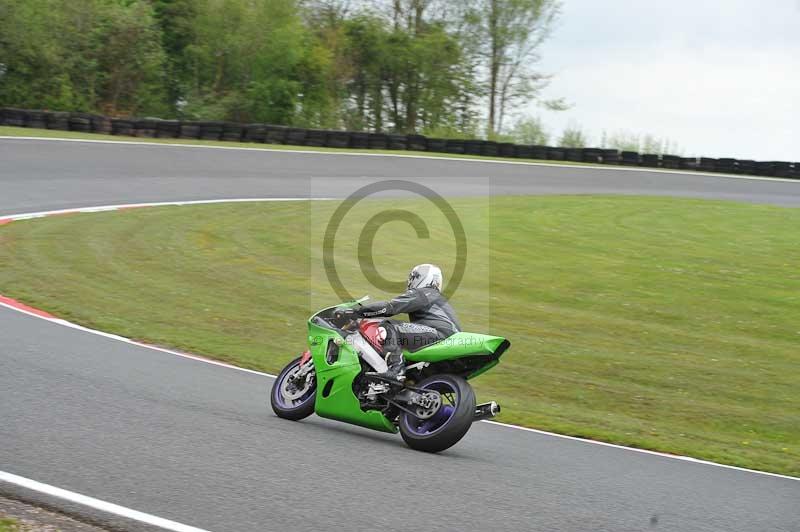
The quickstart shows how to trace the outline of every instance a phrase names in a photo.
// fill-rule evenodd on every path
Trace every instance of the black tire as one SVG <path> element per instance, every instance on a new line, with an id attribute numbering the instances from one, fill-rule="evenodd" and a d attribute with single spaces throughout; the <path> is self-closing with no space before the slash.
<path id="1" fill-rule="evenodd" d="M 303 419 L 314 413 L 316 393 L 316 381 L 312 386 L 310 396 L 303 399 L 300 403 L 293 406 L 288 406 L 279 397 L 281 393 L 280 388 L 281 384 L 286 378 L 288 374 L 296 368 L 299 364 L 301 357 L 298 357 L 288 364 L 280 373 L 275 380 L 270 393 L 271 405 L 273 410 L 278 417 L 285 419 L 296 421 Z"/>
<path id="2" fill-rule="evenodd" d="M 442 451 L 454 445 L 465 436 L 472 424 L 476 406 L 475 395 L 470 385 L 461 377 L 450 375 L 437 375 L 425 379 L 416 386 L 420 388 L 426 388 L 437 389 L 437 383 L 443 383 L 450 387 L 455 393 L 456 401 L 453 412 L 448 420 L 440 427 L 426 434 L 421 434 L 413 429 L 420 420 L 408 413 L 403 413 L 400 418 L 399 427 L 401 435 L 408 446 L 416 450 L 434 453 Z"/>

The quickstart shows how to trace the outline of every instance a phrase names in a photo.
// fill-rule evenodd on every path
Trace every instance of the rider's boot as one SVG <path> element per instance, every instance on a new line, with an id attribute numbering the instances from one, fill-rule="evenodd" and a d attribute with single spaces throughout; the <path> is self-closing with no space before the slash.
<path id="1" fill-rule="evenodd" d="M 387 355 L 386 359 L 388 366 L 387 371 L 379 373 L 377 372 L 372 372 L 366 373 L 367 376 L 376 377 L 387 380 L 392 380 L 402 382 L 405 380 L 405 365 L 402 353 L 398 354 L 391 353 Z"/>

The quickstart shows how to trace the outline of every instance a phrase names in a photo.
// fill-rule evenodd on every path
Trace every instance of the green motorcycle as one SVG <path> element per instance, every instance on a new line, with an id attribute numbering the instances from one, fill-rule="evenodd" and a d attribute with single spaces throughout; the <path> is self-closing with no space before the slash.
<path id="1" fill-rule="evenodd" d="M 501 337 L 461 332 L 418 350 L 404 352 L 407 378 L 402 382 L 366 374 L 386 371 L 379 331 L 380 319 L 355 319 L 342 310 L 358 305 L 368 298 L 363 298 L 357 301 L 324 309 L 313 315 L 308 321 L 310 349 L 288 364 L 277 377 L 271 390 L 271 406 L 278 417 L 291 420 L 300 420 L 314 413 L 320 416 L 390 433 L 400 432 L 405 442 L 413 449 L 429 452 L 439 452 L 457 443 L 467 432 L 474 421 L 491 418 L 498 414 L 501 408 L 494 402 L 476 405 L 475 395 L 468 381 L 493 367 L 510 345 L 509 341 Z"/>

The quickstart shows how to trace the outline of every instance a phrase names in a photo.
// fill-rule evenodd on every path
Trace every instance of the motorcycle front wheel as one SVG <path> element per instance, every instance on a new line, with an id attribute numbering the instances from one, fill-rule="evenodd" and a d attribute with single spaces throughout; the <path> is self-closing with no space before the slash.
<path id="1" fill-rule="evenodd" d="M 474 391 L 464 378 L 452 375 L 438 375 L 429 377 L 415 387 L 438 391 L 442 400 L 438 411 L 432 416 L 427 419 L 422 419 L 405 412 L 400 417 L 399 427 L 401 435 L 407 445 L 413 449 L 433 453 L 442 451 L 456 444 L 467 432 L 472 424 L 475 413 L 476 403 Z"/>
<path id="2" fill-rule="evenodd" d="M 278 417 L 295 421 L 303 419 L 314 413 L 316 394 L 316 381 L 314 369 L 304 377 L 298 378 L 297 375 L 301 368 L 300 363 L 301 357 L 298 357 L 287 365 L 280 373 L 274 381 L 271 392 L 271 405 L 273 410 Z M 306 364 L 313 364 L 309 360 Z"/>

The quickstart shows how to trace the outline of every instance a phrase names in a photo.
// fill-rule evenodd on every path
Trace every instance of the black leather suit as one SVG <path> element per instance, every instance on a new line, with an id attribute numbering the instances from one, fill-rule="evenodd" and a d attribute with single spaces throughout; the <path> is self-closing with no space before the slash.
<path id="1" fill-rule="evenodd" d="M 425 288 L 411 289 L 389 301 L 380 301 L 369 303 L 358 309 L 358 314 L 363 317 L 388 317 L 405 313 L 409 315 L 410 322 L 385 319 L 381 325 L 388 331 L 384 346 L 387 364 L 392 366 L 402 362 L 402 350 L 415 351 L 448 337 L 461 330 L 453 309 L 446 299 L 436 288 L 427 287 Z"/>

